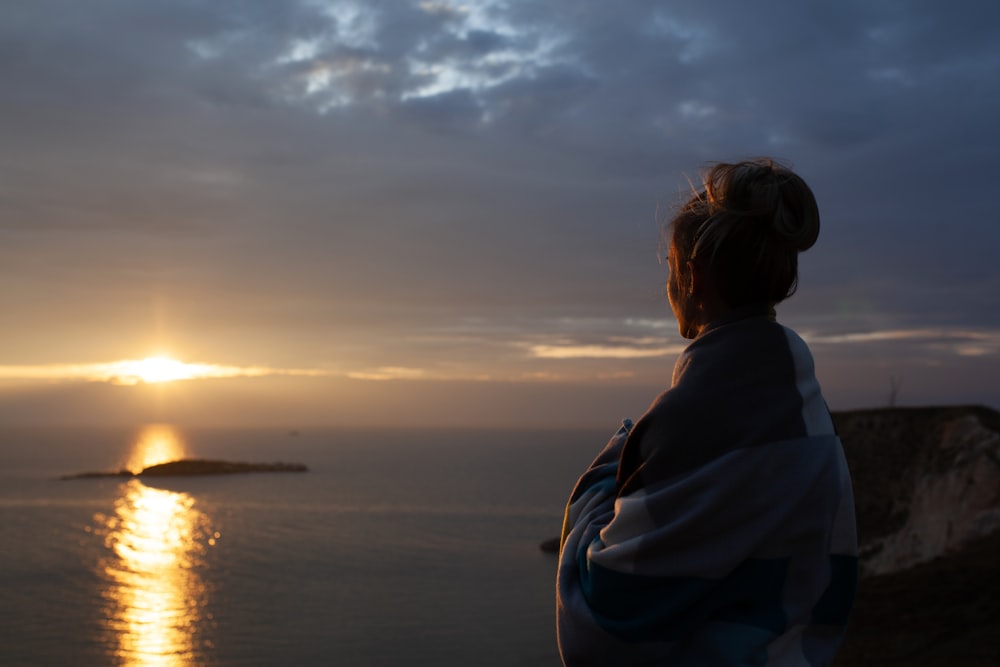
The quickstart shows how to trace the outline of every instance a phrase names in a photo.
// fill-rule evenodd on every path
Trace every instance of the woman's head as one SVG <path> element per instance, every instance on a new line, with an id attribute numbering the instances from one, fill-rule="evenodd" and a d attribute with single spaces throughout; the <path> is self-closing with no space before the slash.
<path id="1" fill-rule="evenodd" d="M 797 174 L 767 158 L 731 164 L 720 162 L 706 172 L 702 189 L 684 204 L 670 223 L 670 279 L 667 290 L 676 315 L 682 320 L 683 300 L 692 298 L 692 289 L 698 281 L 711 284 L 713 296 L 729 309 L 753 304 L 773 305 L 793 295 L 797 284 L 797 254 L 814 245 L 819 233 L 819 211 L 811 190 Z M 681 331 L 686 336 L 685 322 L 681 321 Z"/>

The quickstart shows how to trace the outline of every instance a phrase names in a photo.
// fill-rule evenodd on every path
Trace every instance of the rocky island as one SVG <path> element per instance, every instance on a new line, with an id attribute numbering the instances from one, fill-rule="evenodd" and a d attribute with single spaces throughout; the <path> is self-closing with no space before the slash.
<path id="1" fill-rule="evenodd" d="M 192 476 L 242 474 L 248 473 L 305 472 L 309 469 L 304 464 L 279 462 L 257 463 L 202 459 L 183 459 L 149 466 L 138 472 L 126 470 L 99 472 L 85 472 L 61 476 L 62 480 L 108 477 L 138 478 Z"/>

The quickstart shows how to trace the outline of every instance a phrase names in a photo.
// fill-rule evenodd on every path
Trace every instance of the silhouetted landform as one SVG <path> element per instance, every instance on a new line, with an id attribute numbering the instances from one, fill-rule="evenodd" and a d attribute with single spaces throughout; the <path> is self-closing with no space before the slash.
<path id="1" fill-rule="evenodd" d="M 558 554 L 560 547 L 561 538 L 558 537 L 545 540 L 539 544 L 539 548 L 544 552 L 549 553 Z"/>
<path id="2" fill-rule="evenodd" d="M 135 474 L 127 470 L 121 470 L 116 472 L 110 471 L 91 471 L 65 475 L 59 477 L 60 480 L 87 479 L 92 478 L 100 478 L 115 477 L 130 478 L 136 476 Z"/>
<path id="3" fill-rule="evenodd" d="M 835 661 L 835 667 L 867 667 L 871 665 L 906 665 L 910 667 L 974 667 L 1000 665 L 1000 554 L 1000 412 L 983 406 L 871 409 L 833 414 L 843 444 L 853 478 L 863 576 L 844 646 Z"/>
<path id="4" fill-rule="evenodd" d="M 1000 530 L 1000 412 L 983 406 L 872 409 L 834 413 L 834 419 L 843 444 L 853 479 L 863 573 L 869 575 L 893 573 L 936 558 Z"/>
<path id="5" fill-rule="evenodd" d="M 868 576 L 862 579 L 844 643 L 834 662 L 834 667 L 876 667 L 886 665 L 913 667 L 994 667 L 1000 664 L 1000 586 L 1000 530 L 987 537 L 978 539 L 949 554 L 895 573 Z"/>
<path id="6" fill-rule="evenodd" d="M 977 405 L 856 410 L 832 413 L 853 478 L 862 572 L 858 596 L 843 648 L 835 661 L 835 667 L 866 667 L 874 665 L 906 665 L 910 667 L 980 667 L 1000 665 L 1000 518 L 1000 413 L 993 409 Z M 540 543 L 542 551 L 558 552 L 558 537 Z"/>
<path id="7" fill-rule="evenodd" d="M 305 472 L 309 469 L 304 464 L 277 462 L 264 463 L 234 462 L 222 460 L 192 459 L 183 459 L 146 467 L 137 474 L 127 470 L 104 472 L 86 472 L 62 476 L 61 480 L 109 477 L 137 478 L 224 475 L 254 473 L 274 473 Z"/>

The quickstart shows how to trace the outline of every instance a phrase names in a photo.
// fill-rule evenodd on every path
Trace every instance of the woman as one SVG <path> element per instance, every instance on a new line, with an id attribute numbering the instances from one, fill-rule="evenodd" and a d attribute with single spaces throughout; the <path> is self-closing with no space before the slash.
<path id="1" fill-rule="evenodd" d="M 693 340 L 676 362 L 671 385 L 634 425 L 628 419 L 578 482 L 570 498 L 563 529 L 557 587 L 559 644 L 564 665 L 829 665 L 842 638 L 857 585 L 857 549 L 851 484 L 841 445 L 818 386 L 809 349 L 795 333 L 776 322 L 773 307 L 796 291 L 798 253 L 812 247 L 819 234 L 819 213 L 813 194 L 801 177 L 768 159 L 715 166 L 707 173 L 703 187 L 681 209 L 670 225 L 668 298 L 683 337 Z"/>

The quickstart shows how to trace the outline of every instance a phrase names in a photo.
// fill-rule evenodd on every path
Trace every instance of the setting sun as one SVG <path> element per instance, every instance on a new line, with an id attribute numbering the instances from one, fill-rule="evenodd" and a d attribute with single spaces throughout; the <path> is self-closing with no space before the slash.
<path id="1" fill-rule="evenodd" d="M 329 371 L 316 368 L 286 368 L 250 365 L 239 366 L 205 363 L 189 363 L 180 361 L 164 354 L 159 354 L 141 359 L 126 359 L 108 362 L 36 365 L 0 365 L 0 381 L 14 379 L 52 381 L 69 381 L 80 380 L 111 383 L 118 385 L 155 384 L 175 381 L 214 378 L 259 377 L 272 375 L 317 377 L 330 375 Z"/>
<path id="2" fill-rule="evenodd" d="M 158 383 L 178 380 L 191 379 L 200 375 L 198 365 L 192 364 L 187 364 L 165 356 L 154 356 L 140 360 L 124 362 L 123 367 L 124 375 L 138 378 L 145 383 Z"/>

